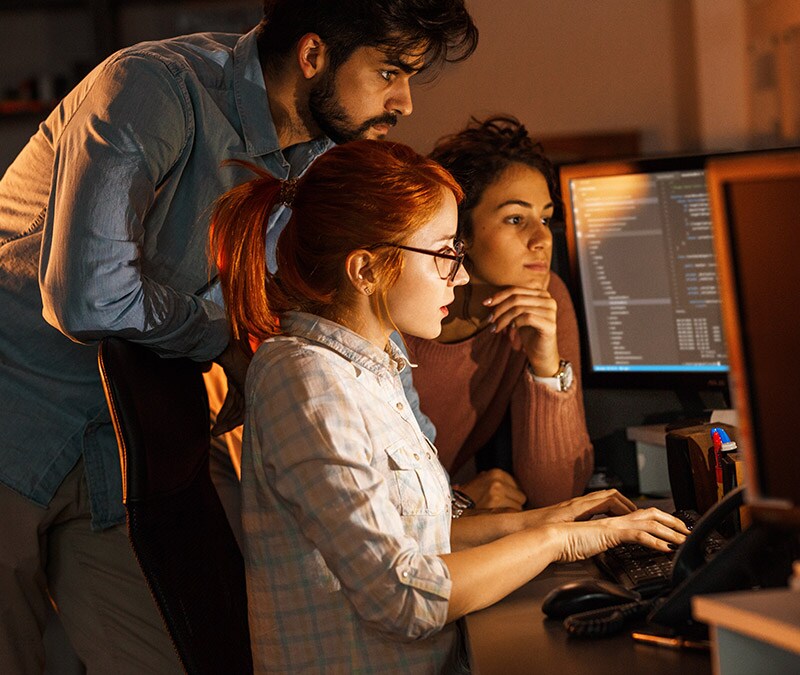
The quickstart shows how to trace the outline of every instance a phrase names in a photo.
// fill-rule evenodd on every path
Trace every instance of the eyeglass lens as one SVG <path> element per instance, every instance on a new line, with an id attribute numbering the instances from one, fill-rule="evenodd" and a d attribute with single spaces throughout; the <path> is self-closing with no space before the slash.
<path id="1" fill-rule="evenodd" d="M 451 282 L 455 279 L 461 264 L 460 258 L 455 260 L 436 256 L 435 260 L 437 271 L 442 279 L 445 279 Z M 457 247 L 456 250 L 448 248 L 446 252 L 449 255 L 460 255 L 461 251 L 461 247 Z"/>

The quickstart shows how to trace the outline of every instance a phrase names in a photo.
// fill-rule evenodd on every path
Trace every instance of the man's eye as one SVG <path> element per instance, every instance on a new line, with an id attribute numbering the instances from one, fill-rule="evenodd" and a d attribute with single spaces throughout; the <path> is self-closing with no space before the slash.
<path id="1" fill-rule="evenodd" d="M 389 82 L 392 81 L 397 74 L 397 70 L 381 70 L 380 75 L 383 79 Z"/>

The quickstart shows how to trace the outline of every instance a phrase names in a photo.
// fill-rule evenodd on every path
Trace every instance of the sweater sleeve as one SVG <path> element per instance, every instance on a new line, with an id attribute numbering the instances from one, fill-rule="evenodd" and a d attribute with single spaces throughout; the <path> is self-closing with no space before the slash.
<path id="1" fill-rule="evenodd" d="M 544 384 L 537 383 L 527 368 L 524 369 L 514 389 L 511 399 L 512 449 L 514 475 L 528 498 L 528 506 L 543 507 L 582 494 L 593 469 L 593 450 L 586 427 L 580 376 L 580 348 L 577 321 L 574 308 L 564 282 L 553 273 L 549 289 L 558 306 L 557 321 L 557 338 L 561 357 L 572 363 L 576 380 L 568 392 L 556 392 Z"/>

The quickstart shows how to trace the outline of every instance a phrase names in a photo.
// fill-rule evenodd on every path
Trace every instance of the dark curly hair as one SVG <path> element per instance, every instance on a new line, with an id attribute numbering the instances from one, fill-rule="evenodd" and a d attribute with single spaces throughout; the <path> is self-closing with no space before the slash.
<path id="1" fill-rule="evenodd" d="M 459 205 L 459 237 L 469 243 L 472 239 L 473 230 L 471 215 L 474 208 L 480 201 L 485 190 L 512 164 L 521 164 L 539 170 L 545 178 L 554 203 L 558 203 L 558 191 L 555 167 L 544 155 L 541 145 L 533 141 L 525 127 L 515 117 L 508 115 L 497 115 L 481 121 L 472 117 L 467 127 L 457 133 L 441 138 L 429 156 L 445 167 L 456 179 L 464 191 L 466 197 Z"/>
<path id="2" fill-rule="evenodd" d="M 335 71 L 358 47 L 375 47 L 393 55 L 417 52 L 420 45 L 425 45 L 423 69 L 430 69 L 434 74 L 441 63 L 462 61 L 472 54 L 477 47 L 478 31 L 462 0 L 264 0 L 264 16 L 259 27 L 258 47 L 262 65 L 277 66 L 290 52 L 305 33 L 317 33 L 328 46 L 331 68 Z"/>

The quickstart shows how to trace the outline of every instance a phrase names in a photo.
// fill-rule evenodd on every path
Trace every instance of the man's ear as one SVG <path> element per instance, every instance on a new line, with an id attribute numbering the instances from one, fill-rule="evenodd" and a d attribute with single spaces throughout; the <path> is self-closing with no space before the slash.
<path id="1" fill-rule="evenodd" d="M 374 254 L 366 250 L 360 249 L 350 253 L 345 262 L 345 272 L 351 284 L 357 292 L 366 295 L 370 295 L 375 291 L 376 281 L 376 277 L 374 269 Z"/>
<path id="2" fill-rule="evenodd" d="M 305 78 L 310 80 L 320 73 L 323 72 L 327 65 L 327 52 L 325 42 L 315 33 L 308 33 L 299 38 L 296 48 L 297 59 L 299 67 Z"/>

